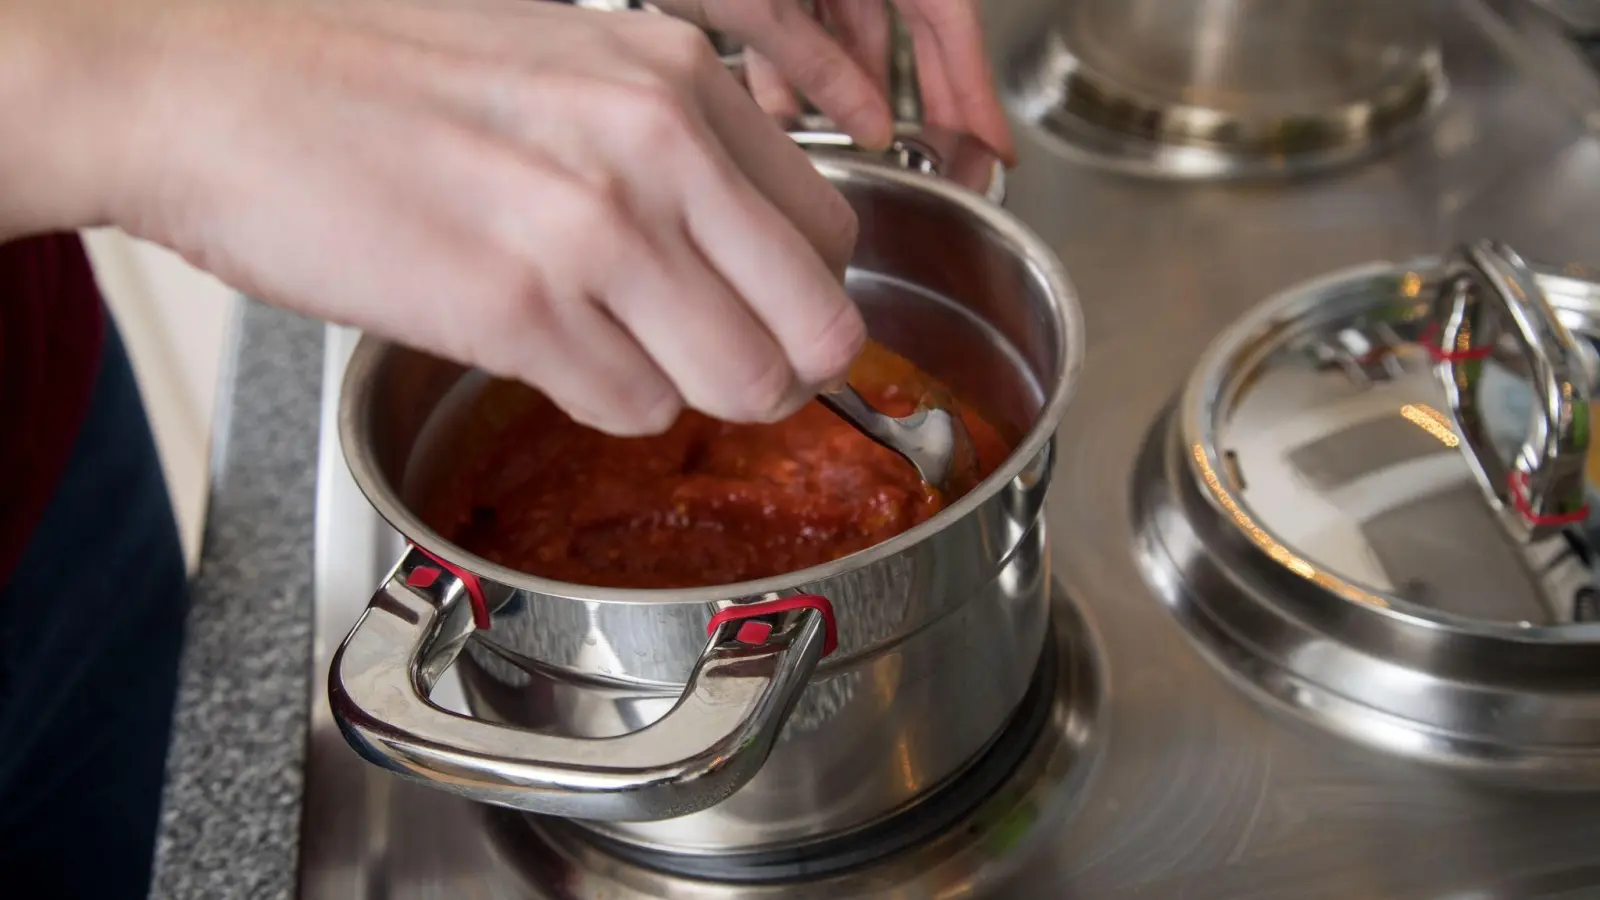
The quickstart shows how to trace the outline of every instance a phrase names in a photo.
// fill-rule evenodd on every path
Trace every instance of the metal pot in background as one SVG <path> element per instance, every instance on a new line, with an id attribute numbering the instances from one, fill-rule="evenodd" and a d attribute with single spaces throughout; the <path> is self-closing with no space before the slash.
<path id="1" fill-rule="evenodd" d="M 1009 461 L 977 489 L 929 521 L 879 546 L 810 570 L 738 585 L 679 591 L 602 589 L 535 578 L 495 565 L 443 540 L 411 511 L 474 429 L 472 400 L 489 382 L 485 376 L 418 351 L 365 337 L 348 365 L 340 414 L 341 439 L 355 480 L 383 517 L 414 544 L 379 590 L 331 664 L 329 700 L 350 744 L 374 764 L 476 800 L 582 820 L 620 841 L 693 853 L 788 847 L 859 828 L 897 812 L 959 774 L 1003 728 L 1031 682 L 1047 633 L 1049 580 L 1042 504 L 1050 481 L 1053 441 L 1083 355 L 1079 310 L 1061 263 L 1030 231 L 984 197 L 926 172 L 901 170 L 895 160 L 940 165 L 935 134 L 913 153 L 904 141 L 890 158 L 819 152 L 815 164 L 856 209 L 863 231 L 847 280 L 875 338 L 911 359 L 1021 439 Z M 458 663 L 474 719 L 444 712 L 426 699 L 441 672 Z"/>
<path id="2" fill-rule="evenodd" d="M 1146 174 L 1192 178 L 1234 177 L 1299 172 L 1361 159 L 1436 106 L 1446 92 L 1439 45 L 1441 5 L 1437 0 L 1058 0 L 1036 43 L 1007 65 L 1006 79 L 1016 111 L 1081 155 Z"/>

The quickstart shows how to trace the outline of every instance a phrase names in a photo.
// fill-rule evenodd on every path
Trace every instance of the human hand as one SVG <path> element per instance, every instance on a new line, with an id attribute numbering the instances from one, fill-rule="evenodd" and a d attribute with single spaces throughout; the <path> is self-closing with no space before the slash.
<path id="1" fill-rule="evenodd" d="M 658 8 L 743 42 L 750 91 L 770 114 L 789 118 L 797 114 L 796 88 L 856 141 L 871 147 L 885 147 L 892 137 L 893 121 L 887 98 L 892 24 L 886 0 L 812 0 L 820 22 L 797 0 L 652 0 Z M 996 92 L 974 0 L 892 0 L 912 35 L 925 118 L 929 123 L 976 136 L 998 152 L 1007 164 L 1015 163 L 1015 146 Z"/>
<path id="2" fill-rule="evenodd" d="M 725 70 L 699 29 L 663 16 L 609 14 L 522 0 L 236 0 L 226 3 L 180 0 L 0 0 L 78 13 L 54 24 L 80 36 L 76 61 L 119 76 L 87 86 L 106 115 L 87 139 L 114 148 L 116 177 L 98 208 L 109 222 L 176 250 L 237 288 L 281 306 L 364 329 L 534 385 L 582 422 L 622 435 L 664 430 L 684 404 L 731 421 L 771 420 L 786 415 L 847 370 L 865 335 L 862 320 L 838 279 L 854 246 L 856 222 L 847 204 Z"/>

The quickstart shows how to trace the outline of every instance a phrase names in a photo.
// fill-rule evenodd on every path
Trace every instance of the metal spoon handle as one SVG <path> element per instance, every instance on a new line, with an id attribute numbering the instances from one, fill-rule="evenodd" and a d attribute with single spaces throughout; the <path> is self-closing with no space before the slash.
<path id="1" fill-rule="evenodd" d="M 848 422 L 871 439 L 907 458 L 914 465 L 918 464 L 916 460 L 907 455 L 902 442 L 904 428 L 899 422 L 874 408 L 850 385 L 846 384 L 838 389 L 819 393 L 818 399 L 820 403 Z"/>

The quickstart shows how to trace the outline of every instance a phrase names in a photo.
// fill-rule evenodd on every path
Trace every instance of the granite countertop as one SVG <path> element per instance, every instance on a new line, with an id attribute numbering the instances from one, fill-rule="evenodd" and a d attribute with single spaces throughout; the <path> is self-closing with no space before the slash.
<path id="1" fill-rule="evenodd" d="M 212 452 L 212 488 L 201 562 L 194 586 L 161 821 L 152 896 L 160 898 L 292 898 L 296 892 L 303 763 L 311 672 L 313 535 L 324 325 L 241 299 L 230 366 L 226 367 Z"/>

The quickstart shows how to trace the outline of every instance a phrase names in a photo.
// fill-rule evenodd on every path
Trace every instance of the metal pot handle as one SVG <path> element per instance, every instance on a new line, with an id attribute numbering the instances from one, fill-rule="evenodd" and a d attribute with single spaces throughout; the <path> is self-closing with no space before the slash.
<path id="1" fill-rule="evenodd" d="M 1435 355 L 1450 411 L 1465 442 L 1465 455 L 1503 523 L 1515 539 L 1527 544 L 1549 536 L 1585 517 L 1585 460 L 1590 439 L 1589 374 L 1578 344 L 1552 308 L 1536 272 L 1510 248 L 1497 242 L 1479 241 L 1462 246 L 1445 262 L 1442 283 L 1432 311 L 1437 340 Z M 1507 327 L 1525 357 L 1537 399 L 1527 437 L 1509 465 L 1494 451 L 1480 406 L 1479 391 L 1483 359 L 1492 352 L 1503 328 Z"/>
<path id="2" fill-rule="evenodd" d="M 896 126 L 897 134 L 886 151 L 868 151 L 820 117 L 804 117 L 786 127 L 791 138 L 809 152 L 824 154 L 832 153 L 868 158 L 896 168 L 937 177 L 958 184 L 983 196 L 998 205 L 1004 202 L 1006 195 L 1006 169 L 996 153 L 975 137 L 933 125 L 901 124 Z"/>
<path id="3" fill-rule="evenodd" d="M 488 614 L 477 581 L 413 546 L 382 585 L 334 657 L 330 668 L 329 697 L 334 717 L 349 743 L 367 760 L 399 774 L 474 800 L 543 814 L 591 820 L 646 821 L 680 816 L 710 807 L 733 793 L 759 771 L 817 664 L 835 642 L 831 609 L 822 597 L 802 597 L 724 608 L 712 620 L 709 640 L 678 703 L 662 719 L 638 731 L 611 738 L 589 739 L 543 734 L 456 714 L 432 704 L 427 695 Z"/>
<path id="4" fill-rule="evenodd" d="M 832 152 L 869 157 L 899 168 L 945 178 L 978 193 L 999 205 L 1006 197 L 1006 168 L 993 151 L 976 138 L 937 126 L 918 124 L 922 107 L 910 37 L 898 15 L 891 12 L 889 104 L 897 117 L 897 134 L 887 151 L 876 152 L 863 149 L 820 114 L 807 114 L 785 127 L 791 136 L 808 151 Z M 728 70 L 741 85 L 748 86 L 742 48 L 722 35 L 706 32 Z M 577 6 L 604 11 L 657 11 L 650 3 L 639 0 L 574 0 Z"/>

